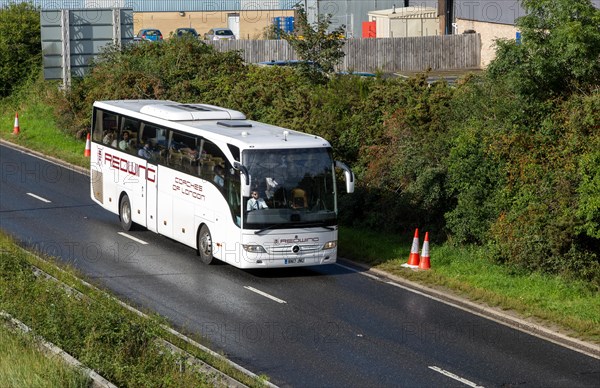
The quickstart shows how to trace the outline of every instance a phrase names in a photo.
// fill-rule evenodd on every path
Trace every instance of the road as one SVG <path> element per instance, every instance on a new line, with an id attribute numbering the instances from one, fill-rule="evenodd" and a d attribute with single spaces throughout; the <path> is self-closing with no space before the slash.
<path id="1" fill-rule="evenodd" d="M 145 230 L 122 233 L 117 217 L 94 204 L 89 197 L 89 178 L 85 175 L 0 144 L 0 228 L 21 241 L 74 266 L 95 283 L 136 307 L 161 314 L 182 332 L 200 334 L 207 339 L 204 344 L 216 351 L 222 351 L 233 361 L 257 374 L 266 374 L 276 386 L 288 387 L 496 386 L 592 387 L 600 382 L 600 364 L 599 360 L 445 304 L 382 279 L 375 278 L 343 265 L 260 271 L 241 270 L 225 264 L 205 266 L 198 261 L 194 250 Z"/>

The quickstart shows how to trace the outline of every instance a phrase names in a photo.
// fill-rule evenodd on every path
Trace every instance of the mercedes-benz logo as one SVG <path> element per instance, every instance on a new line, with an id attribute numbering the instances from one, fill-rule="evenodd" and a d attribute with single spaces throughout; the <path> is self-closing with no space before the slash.
<path id="1" fill-rule="evenodd" d="M 292 248 L 292 250 L 294 253 L 298 253 L 300 251 L 300 247 L 298 245 L 294 245 Z"/>

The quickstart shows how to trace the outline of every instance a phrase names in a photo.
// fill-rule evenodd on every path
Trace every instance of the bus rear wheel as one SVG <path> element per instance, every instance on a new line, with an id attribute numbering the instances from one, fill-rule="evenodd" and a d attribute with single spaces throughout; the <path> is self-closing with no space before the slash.
<path id="1" fill-rule="evenodd" d="M 211 264 L 213 260 L 212 241 L 211 234 L 209 228 L 204 224 L 199 231 L 197 244 L 198 248 L 198 255 L 200 256 L 200 260 L 205 264 Z"/>
<path id="2" fill-rule="evenodd" d="M 119 215 L 121 223 L 122 229 L 126 231 L 130 231 L 133 224 L 131 214 L 131 207 L 129 199 L 127 195 L 125 195 L 120 199 L 119 210 Z"/>

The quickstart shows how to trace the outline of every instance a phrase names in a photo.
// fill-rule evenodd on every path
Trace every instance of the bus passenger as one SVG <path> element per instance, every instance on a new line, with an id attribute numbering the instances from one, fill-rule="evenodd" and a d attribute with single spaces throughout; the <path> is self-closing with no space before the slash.
<path id="1" fill-rule="evenodd" d="M 189 147 L 185 147 L 180 149 L 180 151 L 183 155 L 186 160 L 190 161 L 190 163 L 196 162 L 199 158 L 199 153 L 197 149 L 194 149 Z"/>
<path id="2" fill-rule="evenodd" d="M 145 159 L 151 159 L 152 157 L 152 153 L 150 149 L 150 146 L 149 141 L 145 141 L 143 147 L 139 149 L 138 153 L 138 157 L 139 156 Z"/>
<path id="3" fill-rule="evenodd" d="M 220 165 L 216 165 L 214 169 L 215 175 L 213 180 L 221 189 L 224 185 L 224 168 Z"/>
<path id="4" fill-rule="evenodd" d="M 109 145 L 113 142 L 114 136 L 114 131 L 110 130 L 109 130 L 103 138 L 102 143 L 103 141 L 103 144 Z"/>
<path id="5" fill-rule="evenodd" d="M 129 147 L 129 132 L 125 131 L 124 131 L 122 135 L 122 139 L 119 143 L 119 148 L 124 151 L 128 149 Z"/>
<path id="6" fill-rule="evenodd" d="M 303 208 L 307 208 L 308 206 L 308 197 L 306 191 L 300 188 L 295 188 L 291 190 L 292 198 L 291 206 L 295 209 Z"/>

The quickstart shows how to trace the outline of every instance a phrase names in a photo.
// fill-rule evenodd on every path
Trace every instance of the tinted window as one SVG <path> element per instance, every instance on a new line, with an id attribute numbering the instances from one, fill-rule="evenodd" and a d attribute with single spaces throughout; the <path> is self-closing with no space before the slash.
<path id="1" fill-rule="evenodd" d="M 93 129 L 92 138 L 95 142 L 101 142 L 106 145 L 110 146 L 117 138 L 118 128 L 118 116 L 114 114 L 105 112 L 97 109 L 94 113 L 94 125 Z"/>

